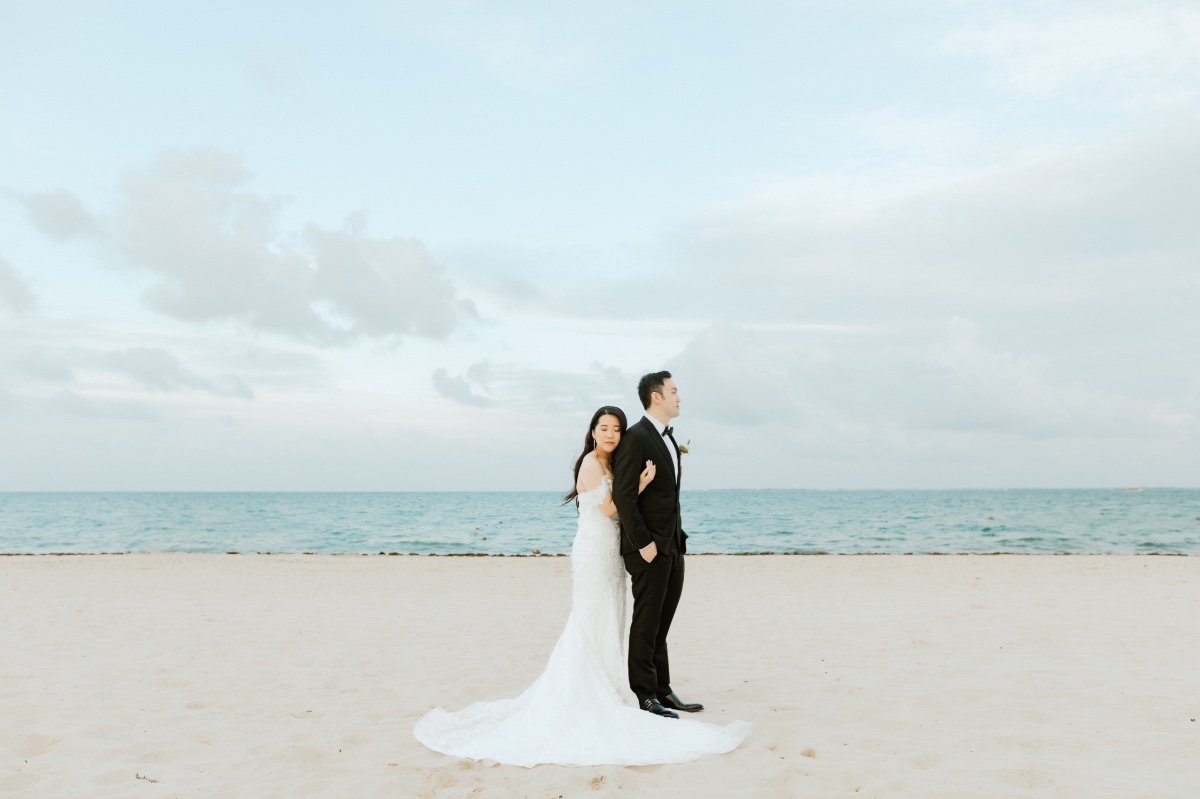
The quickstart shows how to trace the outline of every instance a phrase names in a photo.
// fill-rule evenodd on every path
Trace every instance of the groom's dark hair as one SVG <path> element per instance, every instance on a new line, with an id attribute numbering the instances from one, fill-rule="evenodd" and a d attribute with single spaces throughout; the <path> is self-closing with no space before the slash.
<path id="1" fill-rule="evenodd" d="M 648 410 L 651 405 L 651 395 L 656 392 L 660 394 L 664 393 L 663 388 L 664 380 L 673 377 L 669 371 L 661 371 L 644 375 L 639 381 L 638 386 L 638 394 L 644 408 Z"/>

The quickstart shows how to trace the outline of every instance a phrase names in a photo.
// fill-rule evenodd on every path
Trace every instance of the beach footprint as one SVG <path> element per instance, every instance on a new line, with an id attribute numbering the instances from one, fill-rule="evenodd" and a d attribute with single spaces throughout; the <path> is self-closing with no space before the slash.
<path id="1" fill-rule="evenodd" d="M 936 754 L 923 754 L 908 759 L 908 763 L 914 767 L 921 770 L 929 770 L 936 767 L 943 761 L 943 756 Z"/>
<path id="2" fill-rule="evenodd" d="M 60 737 L 41 735 L 26 735 L 16 749 L 23 758 L 37 757 L 45 754 L 56 748 L 64 739 Z"/>
<path id="3" fill-rule="evenodd" d="M 6 793 L 11 792 L 15 794 L 18 792 L 26 791 L 33 787 L 41 779 L 38 775 L 28 772 L 17 772 L 0 779 L 0 791 Z"/>

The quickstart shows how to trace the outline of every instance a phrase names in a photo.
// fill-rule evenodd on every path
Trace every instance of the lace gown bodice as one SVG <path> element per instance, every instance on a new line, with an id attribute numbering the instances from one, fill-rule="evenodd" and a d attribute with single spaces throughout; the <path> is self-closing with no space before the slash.
<path id="1" fill-rule="evenodd" d="M 611 480 L 606 474 L 596 488 L 578 495 L 579 519 L 571 553 L 573 582 L 571 614 L 541 676 L 516 699 L 481 702 L 453 714 L 437 707 L 420 720 L 413 731 L 420 743 L 445 754 L 523 766 L 551 763 L 570 765 L 637 765 L 686 762 L 704 753 L 723 753 L 735 748 L 748 733 L 751 726 L 739 721 L 722 728 L 690 719 L 666 719 L 641 711 L 628 684 L 625 638 L 628 578 L 619 554 L 620 536 L 618 520 L 600 511 L 611 495 Z"/>

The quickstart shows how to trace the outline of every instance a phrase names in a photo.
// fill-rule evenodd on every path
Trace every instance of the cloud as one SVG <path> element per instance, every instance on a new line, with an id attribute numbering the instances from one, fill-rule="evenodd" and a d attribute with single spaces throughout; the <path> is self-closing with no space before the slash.
<path id="1" fill-rule="evenodd" d="M 490 401 L 485 397 L 475 394 L 468 379 L 462 376 L 450 376 L 445 368 L 439 368 L 432 373 L 432 381 L 435 391 L 444 397 L 464 404 L 481 407 L 489 405 Z"/>
<path id="2" fill-rule="evenodd" d="M 322 371 L 325 362 L 318 356 L 308 352 L 302 352 L 285 349 L 254 346 L 245 349 L 235 355 L 225 355 L 226 362 L 260 373 L 307 373 Z"/>
<path id="3" fill-rule="evenodd" d="M 348 217 L 346 230 L 328 231 L 311 224 L 304 233 L 317 265 L 311 287 L 315 296 L 327 301 L 337 314 L 352 321 L 352 331 L 357 334 L 383 336 L 403 332 L 431 338 L 444 338 L 454 329 L 461 308 L 456 305 L 455 289 L 419 241 L 405 238 L 373 239 L 363 235 L 367 219 L 362 215 Z"/>
<path id="4" fill-rule="evenodd" d="M 936 329 L 713 324 L 699 333 L 666 363 L 679 385 L 683 402 L 678 435 L 694 439 L 697 449 L 686 465 L 692 487 L 922 487 L 1109 485 L 1129 482 L 1186 483 L 1195 471 L 1182 456 L 1200 432 L 1197 384 L 1169 399 L 1135 396 L 1138 386 L 1125 385 L 1130 394 L 1105 390 L 1070 376 L 1071 362 L 996 344 L 991 327 L 963 317 L 949 317 Z"/>
<path id="5" fill-rule="evenodd" d="M 244 380 L 234 375 L 224 375 L 215 380 L 203 378 L 182 367 L 177 357 L 163 348 L 130 348 L 124 350 L 108 352 L 101 356 L 101 361 L 112 370 L 129 377 L 148 390 L 160 392 L 176 392 L 186 389 L 205 391 L 220 396 L 237 397 L 249 400 L 254 398 L 254 393 Z"/>
<path id="6" fill-rule="evenodd" d="M 16 359 L 16 366 L 24 373 L 43 380 L 59 382 L 69 382 L 74 380 L 74 373 L 66 360 L 48 353 L 42 346 L 30 347 L 26 354 Z"/>
<path id="7" fill-rule="evenodd" d="M 57 242 L 65 242 L 73 239 L 90 237 L 99 234 L 99 227 L 95 219 L 75 194 L 64 189 L 54 191 L 28 194 L 9 193 L 19 202 L 24 205 L 34 226 L 45 235 Z"/>
<path id="8" fill-rule="evenodd" d="M 16 313 L 22 313 L 32 309 L 36 304 L 36 300 L 31 290 L 12 265 L 0 256 L 0 302 Z"/>
<path id="9" fill-rule="evenodd" d="M 493 367 L 489 376 L 506 403 L 518 408 L 533 409 L 547 413 L 590 413 L 601 405 L 627 403 L 629 397 L 635 396 L 636 378 L 627 377 L 621 369 L 593 361 L 581 371 L 528 369 L 512 365 Z"/>
<path id="10" fill-rule="evenodd" d="M 737 207 L 726 208 L 693 227 L 681 251 L 694 270 L 685 286 L 697 311 L 730 315 L 746 311 L 778 322 L 902 308 L 910 314 L 962 303 L 1026 309 L 1087 303 L 1144 292 L 1194 290 L 1197 283 L 1192 265 L 1200 254 L 1200 232 L 1189 211 L 1200 203 L 1200 121 L 1188 119 L 1143 136 L 1016 161 L 917 186 L 906 193 L 891 187 L 874 196 L 853 179 L 781 181 Z"/>
<path id="11" fill-rule="evenodd" d="M 267 63 L 264 59 L 253 53 L 246 52 L 242 56 L 242 62 L 250 75 L 263 87 L 274 93 L 282 94 L 288 92 L 290 85 L 294 83 L 293 70 L 277 68 Z"/>
<path id="12" fill-rule="evenodd" d="M 215 377 L 204 377 L 184 367 L 173 353 L 161 347 L 139 347 L 102 351 L 75 348 L 53 351 L 41 345 L 35 345 L 11 362 L 21 373 L 44 381 L 55 382 L 76 382 L 76 370 L 82 370 L 84 386 L 111 386 L 111 382 L 98 382 L 98 376 L 115 374 L 127 378 L 146 391 L 162 393 L 175 393 L 183 391 L 201 391 L 219 396 L 253 400 L 256 394 L 244 379 L 234 374 L 225 374 Z M 308 363 L 301 359 L 297 363 Z"/>
<path id="13" fill-rule="evenodd" d="M 121 212 L 122 228 L 119 246 L 131 263 L 161 277 L 163 281 L 146 293 L 146 304 L 173 317 L 193 321 L 233 318 L 256 328 L 323 343 L 346 340 L 346 334 L 328 325 L 312 306 L 311 268 L 304 255 L 280 244 L 274 223 L 283 200 L 236 189 L 250 177 L 238 159 L 212 147 L 188 152 L 167 151 L 149 171 L 128 176 L 122 184 L 127 202 Z"/>
<path id="14" fill-rule="evenodd" d="M 487 291 L 496 296 L 503 306 L 507 309 L 527 307 L 542 302 L 546 299 L 543 290 L 529 280 L 521 276 L 505 272 L 490 270 L 481 283 Z"/>
<path id="15" fill-rule="evenodd" d="M 232 318 L 254 328 L 321 345 L 345 345 L 361 337 L 399 337 L 404 335 L 443 338 L 455 328 L 461 316 L 473 316 L 473 305 L 457 296 L 452 283 L 419 241 L 399 237 L 377 238 L 365 235 L 365 215 L 353 213 L 342 231 L 329 231 L 315 224 L 308 225 L 297 247 L 276 229 L 283 198 L 259 195 L 244 188 L 250 176 L 238 158 L 215 148 L 164 152 L 149 170 L 127 176 L 122 186 L 125 199 L 115 245 L 128 262 L 162 279 L 145 294 L 147 305 L 177 319 L 199 322 Z"/>
<path id="16" fill-rule="evenodd" d="M 949 318 L 938 336 L 925 339 L 895 332 L 804 331 L 756 330 L 721 322 L 702 331 L 669 364 L 683 397 L 683 424 L 738 432 L 763 450 L 763 457 L 780 463 L 789 448 L 817 458 L 898 457 L 937 457 L 959 447 L 958 436 L 1004 437 L 1032 441 L 1164 439 L 1193 421 L 1178 403 L 1165 415 L 1154 402 L 1109 393 L 1059 378 L 1050 359 L 984 346 L 984 329 L 970 319 Z"/>
<path id="17" fill-rule="evenodd" d="M 488 389 L 488 379 L 492 372 L 490 361 L 486 359 L 484 361 L 478 362 L 471 365 L 466 372 L 466 378 L 471 381 L 477 384 L 485 391 Z"/>
<path id="18" fill-rule="evenodd" d="M 1200 81 L 1200 9 L 1189 3 L 1137 2 L 1114 4 L 1046 3 L 1031 12 L 1028 8 L 989 15 L 953 30 L 940 44 L 939 51 L 988 59 L 993 80 L 1004 88 L 1034 97 L 1069 101 L 1076 105 L 1136 108 L 1151 106 L 1184 106 L 1195 102 Z"/>
<path id="19" fill-rule="evenodd" d="M 601 404 L 619 404 L 633 395 L 636 381 L 626 376 L 620 369 L 592 361 L 582 372 L 573 372 L 531 368 L 509 363 L 500 363 L 484 360 L 468 367 L 464 375 L 452 376 L 443 367 L 433 373 L 434 388 L 441 396 L 471 405 L 503 407 L 523 412 L 535 412 L 541 414 L 561 414 L 590 413 Z"/>
<path id="20" fill-rule="evenodd" d="M 126 421 L 156 421 L 159 417 L 158 413 L 144 404 L 132 401 L 108 398 L 97 398 L 84 396 L 67 388 L 55 395 L 51 401 L 52 406 L 65 414 L 95 419 L 106 419 Z"/>
<path id="21" fill-rule="evenodd" d="M 785 376 L 779 369 L 780 364 L 750 330 L 728 323 L 715 323 L 694 338 L 681 353 L 667 362 L 666 366 L 673 374 L 680 389 L 681 407 L 690 417 L 713 419 L 735 426 L 756 426 L 775 420 L 802 421 L 798 405 Z"/>
<path id="22" fill-rule="evenodd" d="M 915 427 L 970 432 L 1007 433 L 1038 438 L 1089 437 L 1151 437 L 1165 433 L 1165 428 L 1156 422 L 1150 405 L 1055 379 L 1051 363 L 1043 357 L 987 348 L 980 343 L 982 328 L 971 320 L 955 317 L 947 320 L 944 335 L 920 351 L 888 350 L 885 357 L 894 364 L 886 371 L 874 371 L 889 378 L 878 393 L 894 404 L 900 420 Z"/>
<path id="23" fill-rule="evenodd" d="M 327 389 L 331 384 L 332 374 L 326 366 L 325 359 L 311 353 L 295 351 L 286 349 L 255 346 L 220 354 L 220 362 L 225 368 L 234 369 L 241 373 L 252 375 L 255 385 L 266 385 L 290 391 L 301 389 L 310 391 Z"/>

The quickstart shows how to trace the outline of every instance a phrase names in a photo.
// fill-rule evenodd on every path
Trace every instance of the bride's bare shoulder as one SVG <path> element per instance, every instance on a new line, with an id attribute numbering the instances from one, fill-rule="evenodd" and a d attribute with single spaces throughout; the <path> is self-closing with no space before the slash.
<path id="1" fill-rule="evenodd" d="M 582 461 L 576 488 L 581 493 L 593 490 L 600 484 L 604 474 L 604 469 L 594 454 L 589 452 Z"/>

